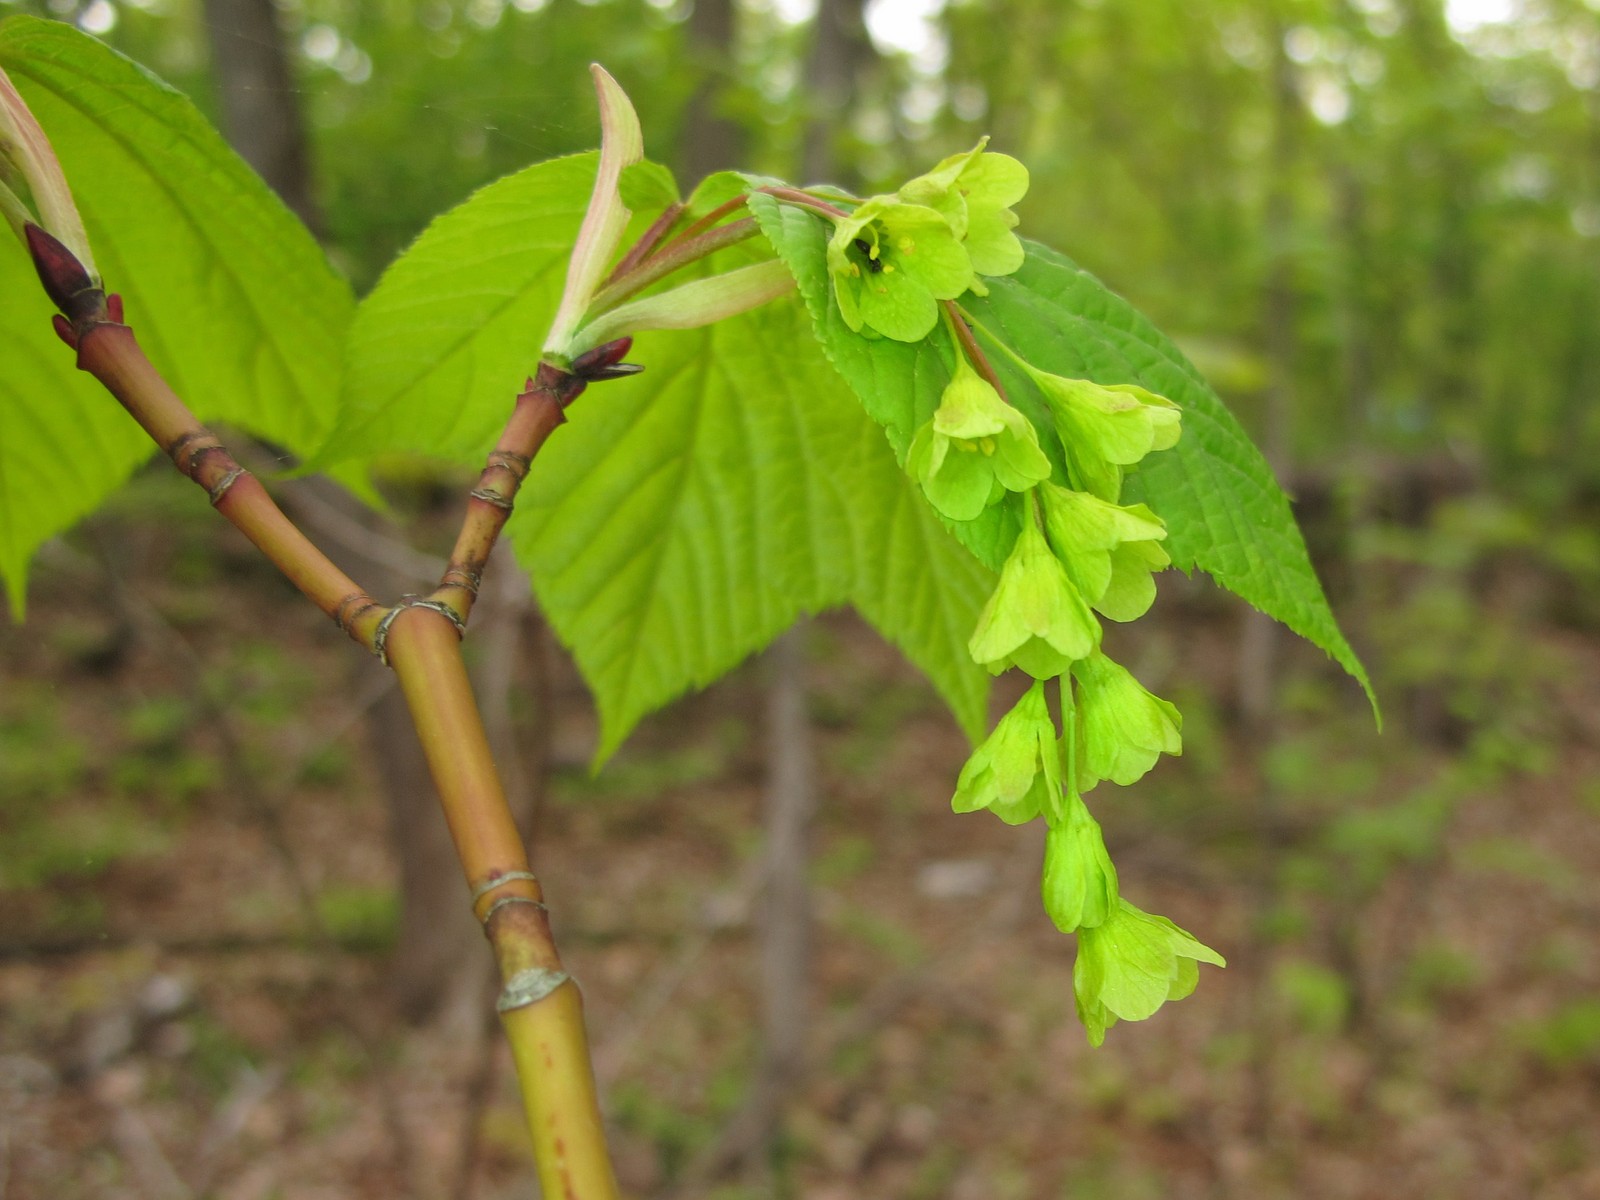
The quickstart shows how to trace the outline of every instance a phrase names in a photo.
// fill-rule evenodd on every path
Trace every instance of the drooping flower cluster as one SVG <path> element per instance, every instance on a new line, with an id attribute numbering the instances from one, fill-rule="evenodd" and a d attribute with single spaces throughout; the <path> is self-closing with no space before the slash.
<path id="1" fill-rule="evenodd" d="M 870 197 L 837 222 L 826 253 L 839 313 L 852 331 L 868 329 L 896 341 L 919 341 L 938 323 L 938 301 L 955 299 L 969 290 L 983 296 L 988 291 L 980 276 L 1008 275 L 1023 265 L 1023 248 L 1012 230 L 1018 221 L 1011 209 L 1028 190 L 1028 173 L 1021 163 L 1007 155 L 985 152 L 986 137 L 971 151 L 948 158 L 894 193 Z"/>
<path id="2" fill-rule="evenodd" d="M 1024 492 L 1022 527 L 967 647 L 975 661 L 996 673 L 1015 665 L 1036 681 L 973 754 L 959 780 L 952 807 L 960 813 L 986 808 L 1012 825 L 1044 816 L 1048 827 L 1040 896 L 1058 929 L 1080 935 L 1074 981 L 1077 1009 L 1094 1046 L 1117 1019 L 1140 1020 L 1195 989 L 1200 961 L 1224 965 L 1222 958 L 1165 918 L 1147 914 L 1121 897 L 1117 873 L 1082 795 L 1102 781 L 1131 785 L 1151 769 L 1162 754 L 1181 754 L 1181 716 L 1172 704 L 1149 693 L 1128 671 L 1101 652 L 1100 616 L 1124 622 L 1142 615 L 1155 599 L 1153 573 L 1169 565 L 1163 521 L 1144 504 L 1119 505 L 1123 476 L 1149 453 L 1176 443 L 1179 411 L 1165 399 L 1134 387 L 1115 388 L 1033 372 L 1064 447 L 1065 486 L 1049 480 L 1050 468 L 1027 465 L 1044 456 L 1030 422 L 989 387 L 978 405 L 970 367 L 958 356 L 958 367 L 939 411 L 913 442 L 906 466 L 935 507 L 952 519 L 972 519 L 1010 492 Z M 1063 738 L 1046 704 L 1044 680 L 1060 679 Z M 956 448 L 963 433 L 978 449 Z"/>
<path id="3" fill-rule="evenodd" d="M 1146 613 L 1157 595 L 1153 575 L 1169 565 L 1164 521 L 1144 503 L 1121 503 L 1124 481 L 1150 454 L 1173 448 L 1181 433 L 1181 412 L 1170 400 L 1132 383 L 1107 384 L 1040 371 L 962 309 L 946 305 L 954 365 L 937 407 L 908 444 L 905 467 L 932 506 L 951 523 L 978 521 L 999 505 L 987 527 L 1016 528 L 1014 540 L 967 646 L 973 660 L 997 675 L 1014 666 L 1034 678 L 1030 688 L 973 753 L 958 780 L 951 807 L 962 814 L 984 808 L 1013 826 L 1043 817 L 1048 828 L 1040 896 L 1057 928 L 1080 936 L 1074 982 L 1079 1014 L 1096 1046 L 1116 1020 L 1141 1020 L 1194 989 L 1200 961 L 1223 965 L 1221 957 L 1165 918 L 1148 915 L 1124 899 L 1101 830 L 1082 797 L 1101 782 L 1130 785 L 1152 769 L 1162 754 L 1181 754 L 1181 716 L 1102 652 L 1102 619 L 1129 622 Z M 908 341 L 921 340 L 940 322 L 940 302 L 987 290 L 981 277 L 1010 274 L 1024 262 L 1010 207 L 1027 190 L 1026 170 L 979 144 L 888 195 L 869 199 L 836 223 L 827 256 L 839 311 L 851 330 Z M 1054 440 L 1009 400 L 963 321 L 1010 359 L 1037 394 Z M 1052 716 L 1045 682 L 1058 680 L 1061 713 Z"/>

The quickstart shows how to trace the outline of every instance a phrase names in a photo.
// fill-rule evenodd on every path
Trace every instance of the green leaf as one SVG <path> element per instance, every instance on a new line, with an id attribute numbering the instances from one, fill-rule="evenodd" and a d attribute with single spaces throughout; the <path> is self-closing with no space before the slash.
<path id="1" fill-rule="evenodd" d="M 1223 586 L 1328 652 L 1357 680 L 1377 707 L 1367 674 L 1340 631 L 1318 581 L 1288 503 L 1265 460 L 1228 410 L 1176 347 L 1128 304 L 1055 251 L 1026 242 L 1027 259 L 1016 275 L 987 279 L 989 297 L 965 296 L 961 303 L 1036 367 L 1048 372 L 1109 384 L 1134 382 L 1167 397 L 1183 408 L 1183 435 L 1174 449 L 1151 456 L 1132 477 L 1124 501 L 1146 500 L 1169 526 L 1166 548 L 1180 569 L 1204 569 Z M 796 278 L 825 351 L 888 437 L 902 463 L 915 430 L 928 420 L 951 373 L 942 333 L 914 345 L 867 339 L 850 331 L 832 302 L 824 251 L 831 227 L 827 220 L 764 195 L 752 195 L 750 207 Z M 955 534 L 986 564 L 998 569 L 1016 536 L 1016 506 L 1008 502 L 991 508 L 975 522 L 950 522 Z M 993 358 L 1012 402 L 1033 420 L 1047 454 L 1060 470 L 1063 454 L 1035 385 L 997 353 Z"/>
<path id="2" fill-rule="evenodd" d="M 231 423 L 298 453 L 310 454 L 327 434 L 336 400 L 342 336 L 353 307 L 352 295 L 307 231 L 209 125 L 190 101 L 129 60 L 65 23 L 16 16 L 0 24 L 0 66 L 5 69 L 49 135 L 76 196 L 106 286 L 124 295 L 127 318 L 153 362 L 202 419 Z M 22 611 L 27 563 L 40 544 L 95 509 L 155 448 L 96 382 L 74 370 L 72 354 L 50 330 L 50 309 L 23 249 L 9 237 L 0 248 L 0 356 L 0 573 L 16 615 Z"/>
<path id="3" fill-rule="evenodd" d="M 507 533 L 533 578 L 542 606 L 596 693 L 603 721 L 601 758 L 612 751 L 643 715 L 723 673 L 805 613 L 851 602 L 931 677 L 971 735 L 982 731 L 987 682 L 964 649 L 993 578 L 948 536 L 895 464 L 878 432 L 819 353 L 800 304 L 792 296 L 706 329 L 641 334 L 630 357 L 648 368 L 642 375 L 589 388 L 547 444 L 521 491 Z M 328 455 L 408 449 L 478 466 L 489 450 L 556 311 L 570 248 L 592 185 L 596 156 L 590 154 L 539 164 L 488 187 L 433 223 L 362 304 L 352 330 L 343 425 L 330 441 Z M 760 259 L 764 248 L 751 242 L 716 256 L 719 271 Z M 638 211 L 630 233 L 640 233 L 656 213 Z M 661 205 L 673 198 L 663 172 Z"/>
<path id="4" fill-rule="evenodd" d="M 1202 569 L 1223 586 L 1324 650 L 1360 683 L 1377 713 L 1377 703 L 1365 670 L 1339 628 L 1316 575 L 1289 504 L 1265 460 L 1236 419 L 1179 350 L 1130 305 L 1061 254 L 1029 242 L 1026 263 L 1014 276 L 991 279 L 988 298 L 965 298 L 962 304 L 1038 369 L 1106 384 L 1136 383 L 1177 403 L 1183 411 L 1183 432 L 1175 448 L 1149 456 L 1129 479 L 1123 502 L 1145 501 L 1168 525 L 1165 547 L 1180 570 Z M 1032 384 L 997 360 L 1014 401 L 1032 393 Z"/>
<path id="5" fill-rule="evenodd" d="M 435 219 L 421 237 L 391 265 L 359 307 L 351 328 L 341 418 L 315 465 L 390 450 L 411 450 L 477 466 L 491 445 L 525 379 L 537 368 L 543 336 L 560 298 L 568 262 L 594 182 L 598 153 L 591 152 L 540 163 L 485 186 L 462 204 Z M 677 198 L 669 172 L 643 162 L 629 172 L 630 197 L 642 204 L 653 181 L 655 211 Z M 635 212 L 623 245 L 640 234 L 658 212 L 643 208 Z"/>
<path id="6" fill-rule="evenodd" d="M 923 341 L 909 343 L 865 337 L 849 328 L 834 301 L 825 248 L 834 228 L 825 218 L 753 192 L 748 203 L 770 242 L 794 274 L 813 323 L 814 333 L 831 363 L 851 386 L 865 411 L 882 427 L 899 463 L 903 464 L 916 431 L 931 419 L 952 376 L 954 359 L 948 338 L 940 328 Z M 1006 560 L 1020 528 L 1017 504 L 1011 499 L 990 507 L 977 520 L 946 523 L 989 569 L 998 571 Z M 1048 420 L 1034 420 L 1043 444 L 1053 437 Z M 1051 459 L 1060 460 L 1059 448 Z"/>
<path id="7" fill-rule="evenodd" d="M 552 438 L 521 492 L 509 531 L 520 558 L 531 570 L 542 604 L 596 692 L 604 724 L 600 758 L 610 753 L 639 719 L 690 687 L 707 684 L 790 625 L 798 615 L 850 602 L 929 675 L 971 736 L 982 730 L 987 683 L 964 648 L 993 578 L 949 537 L 895 464 L 880 435 L 813 347 L 802 308 L 792 297 L 703 330 L 641 336 L 629 358 L 648 367 L 642 376 L 590 389 L 570 410 L 568 424 Z"/>

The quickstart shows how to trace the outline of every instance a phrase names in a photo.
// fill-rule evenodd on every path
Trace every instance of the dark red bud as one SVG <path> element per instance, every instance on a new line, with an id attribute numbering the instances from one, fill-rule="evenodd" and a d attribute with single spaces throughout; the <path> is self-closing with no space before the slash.
<path id="1" fill-rule="evenodd" d="M 105 301 L 104 294 L 94 282 L 86 269 L 66 246 L 52 235 L 37 225 L 26 223 L 24 229 L 28 247 L 39 278 L 49 298 L 74 326 L 103 312 Z"/>
<path id="2" fill-rule="evenodd" d="M 631 349 L 633 338 L 625 336 L 594 347 L 577 356 L 570 367 L 573 374 L 588 379 L 603 378 L 598 372 L 620 362 Z"/>

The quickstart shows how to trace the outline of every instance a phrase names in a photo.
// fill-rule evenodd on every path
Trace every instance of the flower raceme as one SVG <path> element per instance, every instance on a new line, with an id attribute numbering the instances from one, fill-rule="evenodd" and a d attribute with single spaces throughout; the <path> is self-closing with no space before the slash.
<path id="1" fill-rule="evenodd" d="M 907 470 L 917 479 L 933 506 L 952 520 L 972 520 L 1007 491 L 1025 491 L 1050 476 L 1050 464 L 1039 445 L 1036 431 L 1028 418 L 1001 398 L 995 388 L 977 374 L 964 356 L 958 356 L 955 372 L 932 419 L 917 432 L 908 451 Z"/>
<path id="2" fill-rule="evenodd" d="M 1170 565 L 1164 521 L 1145 504 L 1119 504 L 1125 475 L 1151 454 L 1176 444 L 1182 416 L 1174 403 L 1135 384 L 1106 385 L 1037 370 L 964 309 L 946 304 L 955 320 L 956 365 L 931 418 L 914 433 L 904 463 L 934 509 L 952 522 L 973 522 L 1014 493 L 1023 493 L 1021 528 L 967 645 L 972 658 L 995 675 L 1017 666 L 1035 681 L 964 764 L 951 803 L 957 813 L 986 809 L 1010 825 L 1044 817 L 1048 828 L 1040 897 L 1055 926 L 1080 938 L 1074 982 L 1078 1011 L 1094 1046 L 1116 1020 L 1142 1020 L 1195 989 L 1200 961 L 1223 965 L 1222 958 L 1167 919 L 1146 913 L 1124 900 L 1100 826 L 1080 795 L 1102 781 L 1133 784 L 1164 754 L 1181 754 L 1181 717 L 1172 705 L 1146 691 L 1127 671 L 1100 652 L 1101 617 L 1128 622 L 1146 613 L 1155 598 L 1154 573 Z M 941 302 L 989 292 L 983 278 L 1015 273 L 1025 260 L 1011 207 L 1027 192 L 1028 173 L 1014 158 L 986 152 L 987 139 L 888 194 L 861 202 L 849 213 L 834 212 L 826 262 L 843 324 L 865 336 L 919 342 L 938 326 Z M 1065 455 L 1054 467 L 1033 423 L 1001 394 L 970 331 L 996 344 L 1037 387 Z M 1044 680 L 1061 677 L 1064 740 L 1046 703 Z"/>

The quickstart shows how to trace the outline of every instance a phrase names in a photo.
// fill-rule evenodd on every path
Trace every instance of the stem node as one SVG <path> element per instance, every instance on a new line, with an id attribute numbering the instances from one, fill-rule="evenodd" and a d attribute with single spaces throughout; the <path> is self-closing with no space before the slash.
<path id="1" fill-rule="evenodd" d="M 501 1013 L 534 1004 L 550 995 L 563 984 L 570 980 L 571 976 L 565 971 L 535 967 L 519 971 L 506 981 L 496 1002 L 497 1011 Z"/>

